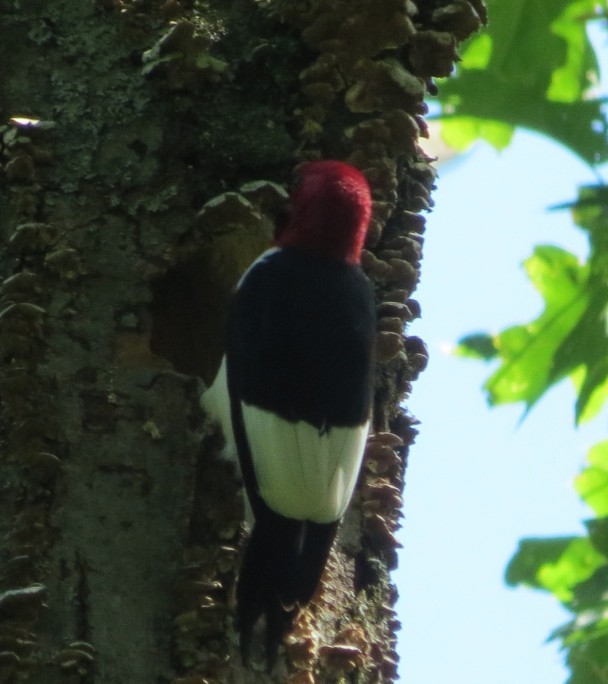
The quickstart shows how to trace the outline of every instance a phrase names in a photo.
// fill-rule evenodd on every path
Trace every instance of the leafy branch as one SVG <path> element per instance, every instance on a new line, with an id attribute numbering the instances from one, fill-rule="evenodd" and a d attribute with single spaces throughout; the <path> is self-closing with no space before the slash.
<path id="1" fill-rule="evenodd" d="M 490 30 L 470 41 L 462 56 L 458 77 L 440 85 L 441 132 L 448 145 L 461 150 L 480 138 L 500 149 L 508 145 L 517 126 L 532 129 L 553 139 L 594 168 L 608 159 L 607 97 L 598 96 L 599 64 L 587 30 L 591 22 L 607 20 L 608 0 L 495 0 L 489 2 Z M 585 264 L 560 246 L 538 245 L 524 264 L 529 280 L 543 300 L 542 312 L 532 321 L 492 334 L 483 331 L 461 338 L 456 354 L 499 364 L 484 384 L 490 406 L 523 401 L 526 414 L 552 386 L 568 376 L 576 389 L 574 419 L 577 424 L 595 417 L 608 401 L 608 189 L 600 180 L 597 185 L 580 188 L 576 201 L 553 208 L 571 210 L 574 222 L 588 235 L 589 255 Z M 586 535 L 563 537 L 522 539 L 506 570 L 506 582 L 512 586 L 522 585 L 548 592 L 572 614 L 570 620 L 552 632 L 549 638 L 561 641 L 571 673 L 567 684 L 608 684 L 608 439 L 594 446 L 588 453 L 586 466 L 575 480 L 575 488 L 595 516 L 585 521 Z"/>

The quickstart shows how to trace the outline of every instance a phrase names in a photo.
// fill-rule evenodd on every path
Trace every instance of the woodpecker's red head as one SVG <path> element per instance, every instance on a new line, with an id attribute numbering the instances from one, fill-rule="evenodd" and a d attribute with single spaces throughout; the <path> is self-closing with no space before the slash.
<path id="1" fill-rule="evenodd" d="M 290 212 L 286 224 L 279 229 L 275 237 L 276 244 L 281 247 L 292 246 L 323 256 L 337 258 L 352 264 L 358 264 L 371 217 L 371 193 L 366 179 L 358 169 L 344 162 L 325 160 L 305 163 L 298 166 L 295 171 L 296 183 L 290 198 Z"/>

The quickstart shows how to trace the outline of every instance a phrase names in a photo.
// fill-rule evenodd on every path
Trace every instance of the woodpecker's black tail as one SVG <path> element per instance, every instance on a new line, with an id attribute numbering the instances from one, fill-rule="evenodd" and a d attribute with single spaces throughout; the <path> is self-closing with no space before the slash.
<path id="1" fill-rule="evenodd" d="M 278 648 L 283 636 L 289 629 L 299 606 L 306 604 L 312 597 L 317 587 L 336 533 L 338 522 L 324 524 L 288 519 L 263 506 L 257 517 L 244 556 L 237 587 L 237 627 L 240 633 L 241 651 L 244 663 L 248 661 L 252 631 L 259 618 L 264 616 L 266 621 L 266 657 L 269 670 L 273 666 Z"/>

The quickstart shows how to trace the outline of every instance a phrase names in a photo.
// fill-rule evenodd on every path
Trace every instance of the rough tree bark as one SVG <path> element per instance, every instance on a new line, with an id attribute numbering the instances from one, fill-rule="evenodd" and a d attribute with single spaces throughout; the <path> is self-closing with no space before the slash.
<path id="1" fill-rule="evenodd" d="M 0 197 L 0 682 L 128 684 L 230 682 L 390 682 L 396 678 L 394 589 L 388 572 L 397 564 L 394 534 L 400 513 L 405 461 L 415 430 L 400 404 L 427 359 L 421 340 L 403 336 L 403 326 L 418 315 L 418 304 L 409 298 L 417 283 L 424 222 L 435 174 L 415 140 L 425 133 L 425 98 L 432 78 L 450 73 L 458 44 L 486 20 L 479 0 L 0 0 L 0 140 L 3 169 Z M 364 266 L 376 288 L 380 318 L 373 437 L 359 487 L 317 598 L 301 616 L 273 675 L 258 667 L 247 673 L 240 666 L 231 618 L 234 581 L 243 534 L 240 489 L 231 465 L 218 460 L 221 437 L 199 409 L 200 379 L 211 381 L 222 353 L 222 328 L 229 291 L 246 264 L 267 245 L 292 167 L 298 160 L 323 156 L 345 159 L 365 170 L 375 197 L 374 218 Z"/>

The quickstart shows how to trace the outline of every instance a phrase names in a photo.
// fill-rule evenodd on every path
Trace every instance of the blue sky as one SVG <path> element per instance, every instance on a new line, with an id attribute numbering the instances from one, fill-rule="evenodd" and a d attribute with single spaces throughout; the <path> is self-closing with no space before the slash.
<path id="1" fill-rule="evenodd" d="M 428 218 L 422 281 L 416 295 L 422 305 L 423 317 L 409 331 L 426 339 L 432 360 L 415 385 L 407 406 L 422 422 L 416 445 L 412 448 L 406 480 L 404 525 L 399 536 L 404 546 L 395 578 L 402 596 L 398 607 L 403 625 L 400 644 L 402 681 L 412 684 L 561 684 L 568 677 L 556 644 L 543 644 L 550 631 L 566 620 L 567 614 L 547 595 L 523 589 L 511 590 L 503 584 L 504 569 L 520 538 L 528 536 L 555 536 L 582 532 L 580 521 L 589 515 L 571 486 L 589 446 L 605 437 L 605 417 L 575 432 L 573 425 L 573 392 L 566 381 L 543 399 L 520 426 L 521 406 L 488 409 L 480 387 L 492 367 L 450 356 L 445 350 L 465 333 L 481 330 L 495 331 L 534 318 L 541 310 L 541 299 L 528 282 L 520 265 L 536 244 L 553 243 L 584 256 L 587 248 L 583 233 L 573 226 L 568 212 L 547 212 L 548 206 L 573 199 L 578 185 L 595 181 L 592 171 L 564 149 L 529 132 L 518 132 L 510 148 L 499 154 L 484 144 L 441 168 L 433 213 Z"/>

